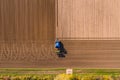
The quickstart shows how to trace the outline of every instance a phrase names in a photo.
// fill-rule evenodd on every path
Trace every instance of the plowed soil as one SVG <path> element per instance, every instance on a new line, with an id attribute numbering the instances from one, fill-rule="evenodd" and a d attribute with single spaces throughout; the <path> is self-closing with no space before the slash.
<path id="1" fill-rule="evenodd" d="M 62 41 L 66 50 L 67 50 L 67 54 L 65 54 L 65 57 L 58 57 L 55 52 L 54 46 L 54 42 L 40 43 L 15 43 L 1 43 L 0 46 L 0 67 L 3 68 L 8 68 L 12 67 L 19 68 L 58 68 L 62 67 L 67 68 L 119 68 L 120 66 L 120 41 L 114 40 L 76 40 L 66 40 Z"/>

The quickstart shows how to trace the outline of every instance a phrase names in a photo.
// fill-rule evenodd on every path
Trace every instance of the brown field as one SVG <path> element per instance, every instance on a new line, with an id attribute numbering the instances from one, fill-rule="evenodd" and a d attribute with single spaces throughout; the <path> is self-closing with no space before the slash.
<path id="1" fill-rule="evenodd" d="M 0 0 L 0 68 L 14 68 L 12 67 L 21 68 L 28 68 L 26 67 L 33 68 L 53 68 L 58 67 L 73 68 L 120 68 L 120 12 L 120 1 L 118 0 L 62 0 L 50 0 Z M 57 36 L 63 42 L 64 46 L 68 53 L 66 55 L 65 53 L 65 58 L 60 58 L 56 55 L 54 47 L 54 41 Z"/>
<path id="2" fill-rule="evenodd" d="M 88 40 L 93 39 L 98 39 L 96 40 L 103 39 L 119 39 L 120 41 L 120 1 L 118 0 L 58 0 L 58 21 L 57 32 L 57 36 L 61 38 L 67 38 L 72 39 L 76 38 L 79 39 L 84 39 L 84 38 Z"/>
<path id="3" fill-rule="evenodd" d="M 63 58 L 59 58 L 54 51 L 53 43 L 47 43 L 46 45 L 41 43 L 37 44 L 34 43 L 30 44 L 29 43 L 12 44 L 8 43 L 10 44 L 3 43 L 5 44 L 1 44 L 0 51 L 1 52 L 0 57 L 0 67 L 22 67 L 27 67 L 32 68 L 30 67 L 45 68 L 63 67 L 66 68 L 119 68 L 120 66 L 120 44 L 119 46 L 120 42 L 119 40 L 99 40 L 68 40 L 64 41 L 66 40 L 62 41 L 64 44 L 64 45 L 68 52 L 65 56 L 67 57 Z M 50 45 L 47 45 L 48 44 Z"/>

